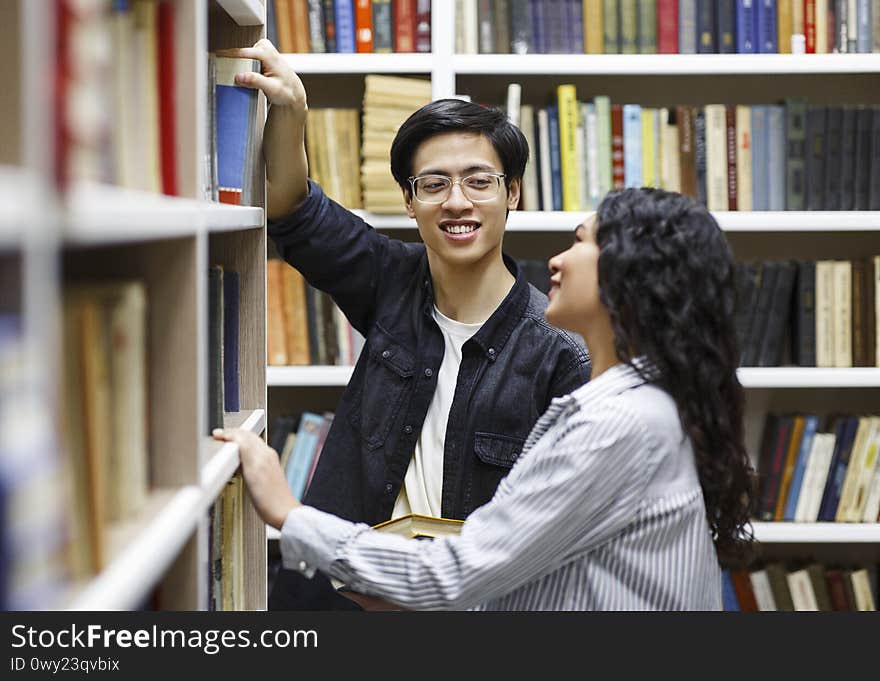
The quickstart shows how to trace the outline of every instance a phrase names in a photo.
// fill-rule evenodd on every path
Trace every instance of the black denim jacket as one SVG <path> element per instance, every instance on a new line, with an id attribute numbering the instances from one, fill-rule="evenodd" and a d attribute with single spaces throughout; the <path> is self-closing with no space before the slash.
<path id="1" fill-rule="evenodd" d="M 330 294 L 354 326 L 367 340 L 339 404 L 304 502 L 350 520 L 374 524 L 390 518 L 434 392 L 445 345 L 440 331 L 432 317 L 433 293 L 425 247 L 422 243 L 405 243 L 378 233 L 358 217 L 326 197 L 319 186 L 310 182 L 310 196 L 294 214 L 269 224 L 268 232 L 285 260 L 299 270 L 312 285 Z M 586 350 L 569 335 L 545 322 L 543 314 L 547 298 L 530 285 L 513 260 L 505 255 L 505 263 L 516 279 L 514 286 L 480 331 L 465 343 L 445 441 L 442 498 L 442 516 L 462 519 L 488 500 L 521 451 L 526 436 L 553 397 L 568 393 L 589 379 L 590 365 Z"/>

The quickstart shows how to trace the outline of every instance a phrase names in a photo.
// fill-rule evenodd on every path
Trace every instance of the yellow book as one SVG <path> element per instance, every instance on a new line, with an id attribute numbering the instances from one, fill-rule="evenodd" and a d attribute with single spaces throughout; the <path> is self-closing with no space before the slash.
<path id="1" fill-rule="evenodd" d="M 432 539 L 442 536 L 455 535 L 459 534 L 464 521 L 412 513 L 375 525 L 372 529 L 392 534 L 397 534 L 407 538 Z"/>
<path id="2" fill-rule="evenodd" d="M 752 170 L 751 106 L 736 105 L 736 139 L 737 211 L 751 211 L 753 207 Z"/>
<path id="3" fill-rule="evenodd" d="M 791 53 L 791 38 L 793 30 L 793 22 L 792 3 L 793 1 L 802 6 L 801 0 L 779 0 L 777 7 L 777 27 L 778 53 Z"/>
<path id="4" fill-rule="evenodd" d="M 727 145 L 726 120 L 726 110 L 724 104 L 714 104 L 705 106 L 705 118 L 706 130 L 705 134 L 706 154 L 706 171 L 707 207 L 713 211 L 728 211 Z"/>
<path id="5" fill-rule="evenodd" d="M 583 8 L 582 13 L 583 19 L 584 49 L 585 53 L 592 54 L 604 54 L 603 17 L 603 3 L 598 0 L 583 0 Z"/>
<path id="6" fill-rule="evenodd" d="M 577 133 L 580 115 L 575 86 L 571 84 L 564 84 L 557 87 L 557 95 L 559 126 L 560 161 L 562 184 L 562 207 L 564 211 L 577 211 L 581 209 L 580 202 L 580 189 L 581 163 L 577 153 Z"/>
<path id="7" fill-rule="evenodd" d="M 655 167 L 659 150 L 655 133 L 655 121 L 657 110 L 652 108 L 647 108 L 643 107 L 641 111 L 642 137 L 642 186 L 649 187 L 654 187 L 658 185 L 658 178 Z"/>

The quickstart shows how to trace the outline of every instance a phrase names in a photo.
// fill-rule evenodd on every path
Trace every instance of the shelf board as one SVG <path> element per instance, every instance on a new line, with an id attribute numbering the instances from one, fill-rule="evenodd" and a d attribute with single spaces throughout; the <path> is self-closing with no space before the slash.
<path id="1" fill-rule="evenodd" d="M 824 522 L 804 523 L 782 522 L 754 522 L 753 527 L 755 538 L 764 543 L 880 543 L 880 523 L 844 523 Z"/>
<path id="2" fill-rule="evenodd" d="M 109 530 L 109 538 L 111 561 L 102 572 L 77 592 L 67 609 L 78 610 L 131 610 L 139 607 L 157 581 L 177 556 L 194 531 L 201 517 L 202 493 L 197 486 L 187 486 L 174 490 L 153 490 L 145 507 L 132 521 L 117 524 Z"/>
<path id="3" fill-rule="evenodd" d="M 833 74 L 880 73 L 880 54 L 833 54 L 815 55 L 769 54 L 671 54 L 631 55 L 537 54 L 518 55 L 502 54 L 453 55 L 450 68 L 457 74 L 498 75 L 664 75 L 690 75 Z"/>
<path id="4" fill-rule="evenodd" d="M 295 386 L 299 387 L 334 386 L 345 386 L 350 379 L 353 370 L 352 366 L 268 366 L 267 371 L 267 386 Z"/>
<path id="5" fill-rule="evenodd" d="M 880 368 L 836 368 L 782 367 L 760 368 L 748 367 L 737 370 L 740 380 L 745 388 L 880 388 Z M 272 387 L 292 386 L 291 387 L 345 386 L 351 378 L 352 367 L 344 366 L 268 366 L 267 371 L 267 386 Z"/>
<path id="6" fill-rule="evenodd" d="M 218 3 L 239 26 L 247 26 L 264 25 L 266 12 L 264 3 L 259 0 L 217 0 Z"/>
<path id="7" fill-rule="evenodd" d="M 283 54 L 283 56 L 298 74 L 369 74 L 373 73 L 390 74 L 431 74 L 434 56 L 428 53 L 344 54 L 335 53 L 319 54 L 297 54 Z"/>
<path id="8" fill-rule="evenodd" d="M 211 202 L 206 202 L 201 205 L 201 210 L 206 228 L 209 232 L 221 232 L 248 229 L 261 228 L 264 222 L 263 209 L 259 207 L 237 206 Z"/>
<path id="9" fill-rule="evenodd" d="M 725 232 L 774 232 L 875 231 L 880 232 L 880 214 L 875 211 L 759 211 L 750 212 L 723 211 L 712 213 Z M 554 232 L 570 232 L 589 215 L 592 211 L 512 211 L 508 216 L 507 231 Z M 404 214 L 377 214 L 355 209 L 354 213 L 377 229 L 416 229 L 416 222 Z"/>
<path id="10" fill-rule="evenodd" d="M 206 456 L 202 459 L 206 461 L 200 472 L 200 484 L 209 503 L 215 499 L 225 483 L 229 480 L 240 464 L 238 447 L 235 443 L 218 441 L 206 436 L 205 440 Z M 240 428 L 259 434 L 265 429 L 265 410 L 260 409 L 225 414 L 224 423 L 225 428 Z"/>
<path id="11" fill-rule="evenodd" d="M 880 388 L 880 368 L 824 368 L 802 367 L 776 367 L 764 368 L 746 367 L 738 370 L 739 379 L 744 388 Z"/>
<path id="12" fill-rule="evenodd" d="M 240 206 L 169 196 L 103 184 L 79 183 L 67 193 L 64 240 L 67 245 L 103 245 L 138 242 L 192 236 L 201 231 L 220 232 L 259 228 L 263 226 L 263 209 L 259 207 Z"/>

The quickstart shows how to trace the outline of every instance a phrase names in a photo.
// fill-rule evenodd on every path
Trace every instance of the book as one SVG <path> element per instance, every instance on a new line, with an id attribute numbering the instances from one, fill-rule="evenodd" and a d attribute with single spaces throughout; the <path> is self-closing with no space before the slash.
<path id="1" fill-rule="evenodd" d="M 792 304 L 791 355 L 793 363 L 799 366 L 810 367 L 816 366 L 816 262 L 811 260 L 799 260 L 797 264 L 797 273 Z"/>
<path id="2" fill-rule="evenodd" d="M 782 520 L 789 521 L 795 521 L 797 505 L 804 480 L 810 453 L 813 447 L 813 443 L 818 426 L 818 417 L 814 415 L 805 415 L 804 420 L 802 434 L 787 494 Z"/>
<path id="3" fill-rule="evenodd" d="M 235 85 L 234 78 L 236 73 L 248 71 L 259 72 L 261 67 L 258 60 L 216 56 L 212 54 L 209 58 L 215 63 L 214 106 L 216 113 L 216 136 L 218 193 L 220 202 L 248 206 L 253 205 L 254 198 L 252 194 L 254 169 L 257 102 L 257 90 Z"/>
<path id="4" fill-rule="evenodd" d="M 239 313 L 240 291 L 240 273 L 224 268 L 223 275 L 223 339 L 224 411 L 229 412 L 238 412 L 240 408 L 239 363 Z"/>
<path id="5" fill-rule="evenodd" d="M 207 403 L 208 415 L 207 421 L 208 427 L 207 433 L 209 436 L 214 429 L 224 427 L 224 335 L 224 322 L 223 318 L 224 306 L 224 271 L 221 265 L 213 265 L 209 267 L 208 278 L 208 395 Z"/>
<path id="6" fill-rule="evenodd" d="M 797 270 L 797 264 L 791 260 L 774 263 L 776 273 L 773 291 L 769 304 L 768 316 L 764 325 L 763 334 L 760 338 L 760 348 L 757 358 L 757 365 L 764 367 L 778 366 L 781 364 L 784 336 L 788 327 L 792 308 L 792 298 Z"/>
<path id="7" fill-rule="evenodd" d="M 409 538 L 423 539 L 427 538 L 431 539 L 439 537 L 459 534 L 464 523 L 462 520 L 450 519 L 417 514 L 409 514 L 374 525 L 373 529 L 387 533 L 400 535 Z"/>

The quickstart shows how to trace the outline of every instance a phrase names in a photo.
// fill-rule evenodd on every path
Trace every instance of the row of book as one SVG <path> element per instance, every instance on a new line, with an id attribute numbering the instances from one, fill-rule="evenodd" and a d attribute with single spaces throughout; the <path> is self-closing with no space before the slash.
<path id="1" fill-rule="evenodd" d="M 759 455 L 759 497 L 758 519 L 765 521 L 817 522 L 857 522 L 876 523 L 880 514 L 880 469 L 877 464 L 880 445 L 880 417 L 833 414 L 826 419 L 810 414 L 769 412 L 765 418 Z"/>
<path id="2" fill-rule="evenodd" d="M 213 611 L 239 611 L 245 609 L 244 596 L 244 522 L 243 517 L 244 501 L 244 483 L 242 477 L 237 474 L 231 477 L 215 500 L 208 515 L 208 602 L 208 610 Z"/>
<path id="3" fill-rule="evenodd" d="M 267 263 L 267 330 L 268 364 L 275 366 L 332 365 L 353 366 L 364 344 L 364 337 L 356 331 L 330 296 L 308 284 L 298 271 L 281 260 L 271 258 Z"/>
<path id="4" fill-rule="evenodd" d="M 364 338 L 351 324 L 330 296 L 308 284 L 298 271 L 281 260 L 273 258 L 267 261 L 267 324 L 268 364 L 274 366 L 332 365 L 353 367 L 364 345 Z M 546 295 L 550 287 L 550 274 L 545 260 L 520 260 L 519 264 L 528 281 Z M 231 364 L 226 364 L 226 373 L 232 373 Z M 228 386 L 233 376 L 227 376 Z M 227 404 L 227 411 L 234 411 Z"/>
<path id="5" fill-rule="evenodd" d="M 349 209 L 363 208 L 360 171 L 361 163 L 360 112 L 353 108 L 309 108 L 306 130 L 306 145 L 310 178 L 321 186 L 327 196 Z M 385 147 L 385 174 L 390 178 L 387 161 L 388 151 Z"/>
<path id="6" fill-rule="evenodd" d="M 284 471 L 291 491 L 297 499 L 302 499 L 309 486 L 319 459 L 324 442 L 334 417 L 332 412 L 317 413 L 309 411 L 305 411 L 298 415 L 283 415 L 275 418 L 269 435 L 270 439 L 269 443 L 279 455 L 281 466 Z"/>
<path id="7" fill-rule="evenodd" d="M 655 186 L 693 196 L 712 211 L 880 210 L 880 145 L 871 143 L 880 138 L 880 107 L 808 105 L 803 98 L 788 98 L 782 104 L 681 106 L 661 108 L 612 103 L 606 95 L 580 102 L 574 84 L 558 85 L 552 103 L 540 108 L 525 103 L 508 110 L 529 141 L 532 155 L 523 180 L 523 210 L 591 210 L 610 189 L 633 186 Z"/>
<path id="8" fill-rule="evenodd" d="M 32 610 L 56 607 L 63 597 L 71 571 L 71 552 L 77 549 L 70 544 L 72 538 L 67 528 L 72 513 L 71 467 L 65 465 L 66 451 L 61 449 L 55 437 L 45 391 L 52 381 L 40 382 L 31 362 L 46 366 L 46 359 L 27 347 L 21 315 L 5 307 L 0 316 L 0 610 Z"/>
<path id="9" fill-rule="evenodd" d="M 114 2 L 77 2 L 73 0 L 59 0 L 55 80 L 55 166 L 57 179 L 62 187 L 76 180 L 100 181 L 128 188 L 172 195 L 178 194 L 176 108 L 177 97 L 159 95 L 175 92 L 175 3 L 170 0 L 118 0 Z"/>
<path id="10" fill-rule="evenodd" d="M 427 53 L 431 51 L 431 0 L 267 0 L 267 36 L 282 53 Z"/>
<path id="11" fill-rule="evenodd" d="M 742 366 L 778 366 L 789 363 L 807 367 L 880 367 L 880 350 L 878 329 L 880 302 L 878 297 L 880 274 L 880 255 L 852 260 L 822 260 L 750 261 L 737 264 L 738 307 L 736 323 Z"/>
<path id="12" fill-rule="evenodd" d="M 880 6 L 870 0 L 456 0 L 456 50 L 463 54 L 505 53 L 624 54 L 787 53 L 880 52 L 880 36 L 873 13 L 880 11 Z"/>
<path id="13" fill-rule="evenodd" d="M 150 486 L 148 407 L 147 332 L 147 292 L 144 282 L 137 280 L 70 285 L 64 292 L 63 317 L 64 398 L 63 403 L 63 460 L 69 505 L 69 569 L 73 579 L 86 578 L 104 568 L 108 557 L 107 533 L 112 524 L 128 520 L 144 507 Z"/>
<path id="14" fill-rule="evenodd" d="M 207 383 L 208 435 L 215 428 L 224 428 L 224 414 L 237 412 L 241 410 L 239 383 L 240 273 L 216 264 L 209 267 L 208 276 L 208 369 Z"/>
<path id="15" fill-rule="evenodd" d="M 877 566 L 849 566 L 827 565 L 817 562 L 811 562 L 805 565 L 789 565 L 782 561 L 771 561 L 753 568 L 723 569 L 722 574 L 724 611 L 756 612 L 761 611 L 876 611 L 878 601 Z"/>

